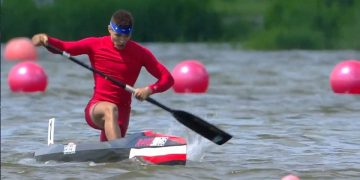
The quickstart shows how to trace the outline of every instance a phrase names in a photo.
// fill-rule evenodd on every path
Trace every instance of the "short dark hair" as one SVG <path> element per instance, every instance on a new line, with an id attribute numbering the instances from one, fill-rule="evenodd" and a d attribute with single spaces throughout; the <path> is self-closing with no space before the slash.
<path id="1" fill-rule="evenodd" d="M 112 15 L 111 20 L 111 21 L 117 25 L 122 27 L 133 26 L 133 18 L 132 14 L 128 11 L 121 9 L 119 10 L 118 10 Z"/>

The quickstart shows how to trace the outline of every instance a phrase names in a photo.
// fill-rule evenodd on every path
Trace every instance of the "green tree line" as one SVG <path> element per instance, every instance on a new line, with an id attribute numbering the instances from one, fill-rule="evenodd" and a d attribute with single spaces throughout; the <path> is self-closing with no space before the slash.
<path id="1" fill-rule="evenodd" d="M 252 36 L 247 43 L 247 46 L 257 49 L 360 49 L 360 34 L 357 32 L 360 32 L 360 1 L 356 0 L 286 0 L 288 1 L 278 0 L 273 2 L 264 15 L 264 22 L 262 30 Z"/>
<path id="2" fill-rule="evenodd" d="M 107 34 L 107 26 L 109 23 L 111 15 L 119 8 L 128 10 L 133 14 L 135 21 L 133 38 L 139 41 L 199 41 L 216 40 L 218 34 L 222 34 L 221 29 L 219 16 L 209 8 L 209 1 L 205 0 L 200 3 L 196 0 L 176 0 L 172 1 L 162 0 L 133 0 L 129 1 L 113 0 L 55 0 L 51 3 L 45 4 L 36 4 L 34 0 L 2 0 L 2 26 L 2 41 L 6 41 L 10 38 L 18 36 L 30 36 L 38 32 L 44 32 L 57 37 L 68 40 L 82 38 L 88 36 L 98 36 Z"/>
<path id="3" fill-rule="evenodd" d="M 90 36 L 102 36 L 108 34 L 107 29 L 112 13 L 120 8 L 129 10 L 133 14 L 135 21 L 133 39 L 142 42 L 227 42 L 238 43 L 249 49 L 360 49 L 359 35 L 360 29 L 360 2 L 356 0 L 232 0 L 128 0 L 14 0 L 1 0 L 1 42 L 5 42 L 14 37 L 22 36 L 31 37 L 34 33 L 42 32 L 66 40 L 74 40 Z"/>

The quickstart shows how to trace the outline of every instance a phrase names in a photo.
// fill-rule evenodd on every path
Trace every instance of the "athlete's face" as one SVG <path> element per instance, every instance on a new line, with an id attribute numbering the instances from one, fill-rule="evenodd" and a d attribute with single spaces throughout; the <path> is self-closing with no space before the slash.
<path id="1" fill-rule="evenodd" d="M 129 34 L 119 34 L 114 31 L 111 27 L 108 27 L 108 30 L 110 34 L 112 42 L 113 42 L 115 48 L 120 49 L 126 48 L 125 47 L 127 42 L 131 37 L 131 33 Z"/>

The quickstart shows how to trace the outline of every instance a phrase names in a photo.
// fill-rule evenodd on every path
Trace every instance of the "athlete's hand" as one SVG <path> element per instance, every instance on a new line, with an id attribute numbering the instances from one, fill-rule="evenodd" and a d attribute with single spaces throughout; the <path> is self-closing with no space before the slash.
<path id="1" fill-rule="evenodd" d="M 135 97 L 136 98 L 141 101 L 145 100 L 146 99 L 152 94 L 152 90 L 148 87 L 142 87 L 144 88 L 139 88 L 135 89 L 134 95 Z"/>
<path id="2" fill-rule="evenodd" d="M 42 46 L 40 45 L 46 46 L 48 43 L 48 38 L 47 34 L 41 33 L 40 34 L 36 34 L 32 37 L 32 41 L 35 46 Z"/>

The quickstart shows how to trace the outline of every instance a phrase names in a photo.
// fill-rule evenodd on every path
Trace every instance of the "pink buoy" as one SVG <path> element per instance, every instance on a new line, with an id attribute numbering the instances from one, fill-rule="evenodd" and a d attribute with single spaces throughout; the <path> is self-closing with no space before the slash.
<path id="1" fill-rule="evenodd" d="M 281 180 L 300 180 L 300 178 L 294 175 L 290 174 L 289 175 L 282 177 Z"/>
<path id="2" fill-rule="evenodd" d="M 360 94 L 360 61 L 354 60 L 348 60 L 341 62 L 335 66 L 330 76 L 330 84 L 332 88 L 332 90 L 336 93 L 337 93 Z"/>
<path id="3" fill-rule="evenodd" d="M 34 62 L 26 61 L 27 62 L 23 62 L 19 63 L 13 67 L 11 69 L 8 75 L 8 84 L 12 92 L 36 92 L 38 91 L 43 92 L 46 90 L 47 84 L 47 76 L 42 67 Z"/>
<path id="4" fill-rule="evenodd" d="M 4 59 L 9 61 L 20 60 L 34 60 L 34 62 L 37 58 L 37 52 L 35 47 L 30 39 L 23 37 L 18 37 L 10 40 L 6 45 L 4 51 Z"/>
<path id="5" fill-rule="evenodd" d="M 178 93 L 205 93 L 207 90 L 209 82 L 209 76 L 207 71 L 203 64 L 199 61 L 197 60 L 185 60 L 175 66 L 172 73 L 173 76 L 175 81 L 173 86 L 173 90 Z"/>

